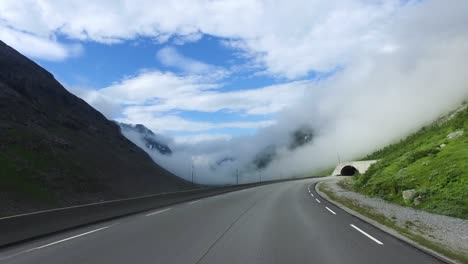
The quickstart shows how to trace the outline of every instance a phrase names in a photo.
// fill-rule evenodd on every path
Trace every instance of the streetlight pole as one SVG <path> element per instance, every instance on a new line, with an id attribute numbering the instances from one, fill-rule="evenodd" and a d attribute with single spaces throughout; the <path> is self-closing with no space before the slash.
<path id="1" fill-rule="evenodd" d="M 194 169 L 193 158 L 192 161 L 191 168 L 191 172 L 192 186 L 194 183 Z"/>

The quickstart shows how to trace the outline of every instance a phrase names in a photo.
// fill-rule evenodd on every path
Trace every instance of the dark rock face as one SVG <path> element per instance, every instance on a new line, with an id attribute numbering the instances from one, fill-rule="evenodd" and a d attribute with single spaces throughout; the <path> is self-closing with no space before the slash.
<path id="1" fill-rule="evenodd" d="M 139 124 L 135 125 L 120 123 L 119 124 L 123 132 L 128 131 L 132 131 L 138 133 L 145 144 L 145 146 L 148 150 L 153 151 L 157 151 L 160 153 L 164 155 L 170 156 L 172 154 L 172 150 L 170 149 L 168 145 L 163 143 L 159 141 L 156 134 L 155 134 L 149 129 L 143 125 Z"/>
<path id="2" fill-rule="evenodd" d="M 291 134 L 291 139 L 289 147 L 290 150 L 293 150 L 299 147 L 303 146 L 312 142 L 314 136 L 314 132 L 310 127 L 306 126 L 302 126 L 296 130 Z"/>
<path id="3" fill-rule="evenodd" d="M 188 188 L 188 184 L 155 164 L 147 154 L 120 134 L 120 128 L 82 100 L 70 93 L 48 72 L 7 45 L 0 41 L 0 197 L 0 216 L 62 206 L 67 206 L 154 193 L 178 190 Z M 147 142 L 162 152 L 171 152 L 155 142 Z"/>
<path id="4" fill-rule="evenodd" d="M 230 162 L 233 162 L 237 160 L 233 157 L 225 157 L 223 158 L 218 160 L 216 163 L 217 166 L 221 166 Z"/>
<path id="5" fill-rule="evenodd" d="M 257 154 L 253 162 L 257 169 L 263 169 L 265 168 L 273 161 L 277 154 L 276 150 L 276 146 L 272 145 L 269 146 L 265 148 Z"/>

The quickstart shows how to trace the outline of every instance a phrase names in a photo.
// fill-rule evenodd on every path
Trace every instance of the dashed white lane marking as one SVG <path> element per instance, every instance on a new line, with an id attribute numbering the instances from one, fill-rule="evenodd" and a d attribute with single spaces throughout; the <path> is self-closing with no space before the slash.
<path id="1" fill-rule="evenodd" d="M 188 205 L 196 203 L 200 201 L 201 200 L 194 200 L 196 201 L 192 201 L 188 203 Z"/>
<path id="2" fill-rule="evenodd" d="M 104 227 L 90 231 L 77 235 L 67 238 L 54 242 L 42 246 L 36 247 L 28 250 L 26 251 L 31 251 L 40 249 L 44 248 L 57 244 L 70 240 L 87 235 L 103 230 L 108 228 L 112 226 L 106 226 Z"/>
<path id="3" fill-rule="evenodd" d="M 365 232 L 354 225 L 352 224 L 349 225 L 366 236 L 375 242 L 380 245 L 383 245 L 383 243 L 370 235 Z"/>
<path id="4" fill-rule="evenodd" d="M 150 213 L 145 216 L 150 216 L 158 214 L 172 209 L 173 208 L 168 208 L 166 209 L 161 210 L 151 213 Z"/>
<path id="5" fill-rule="evenodd" d="M 321 203 L 320 200 L 316 199 L 315 200 L 319 203 Z"/>
<path id="6" fill-rule="evenodd" d="M 336 215 L 336 213 L 334 211 L 327 207 L 324 207 L 333 214 Z"/>
<path id="7" fill-rule="evenodd" d="M 313 197 L 315 196 L 311 193 L 309 194 Z"/>
<path id="8" fill-rule="evenodd" d="M 0 257 L 0 260 L 4 260 L 8 259 L 27 253 L 38 250 L 57 244 L 61 243 L 80 237 L 84 236 L 103 230 L 111 227 L 119 223 L 115 223 L 115 224 L 107 226 L 97 229 L 93 230 L 77 235 L 67 238 L 37 247 L 32 248 L 10 255 L 4 257 Z"/>

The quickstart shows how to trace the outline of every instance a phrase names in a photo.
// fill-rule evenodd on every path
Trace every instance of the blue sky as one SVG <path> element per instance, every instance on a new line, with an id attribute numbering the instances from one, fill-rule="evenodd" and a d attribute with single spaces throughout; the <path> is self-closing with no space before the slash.
<path id="1" fill-rule="evenodd" d="M 340 72 L 362 51 L 381 53 L 395 51 L 399 46 L 385 35 L 383 28 L 400 9 L 412 2 L 395 0 L 389 1 L 342 1 L 296 0 L 294 4 L 281 0 L 274 5 L 260 1 L 238 0 L 228 1 L 182 0 L 175 2 L 138 0 L 137 4 L 129 0 L 90 2 L 72 1 L 65 3 L 61 1 L 23 1 L 6 0 L 0 3 L 0 38 L 51 71 L 66 88 L 82 98 L 109 118 L 122 122 L 143 124 L 154 131 L 178 137 L 197 136 L 207 138 L 230 138 L 238 135 L 253 134 L 260 129 L 276 124 L 278 114 L 298 104 L 311 90 L 318 89 L 316 84 Z"/>
<path id="2" fill-rule="evenodd" d="M 169 72 L 181 76 L 186 76 L 194 73 L 182 68 L 178 65 L 169 65 L 158 58 L 158 53 L 167 49 L 177 52 L 177 55 L 193 62 L 201 63 L 229 72 L 220 77 L 211 77 L 220 86 L 216 89 L 220 92 L 232 92 L 256 89 L 273 85 L 288 83 L 288 79 L 261 73 L 264 69 L 258 65 L 253 65 L 251 60 L 231 47 L 223 44 L 224 39 L 211 36 L 203 36 L 195 42 L 179 43 L 170 40 L 164 43 L 158 43 L 152 39 L 146 37 L 114 44 L 87 42 L 80 43 L 81 51 L 79 55 L 65 60 L 55 61 L 39 58 L 35 59 L 38 63 L 51 72 L 67 88 L 79 95 L 86 94 L 87 91 L 98 91 L 124 79 L 137 75 L 142 71 L 150 71 Z M 195 122 L 208 122 L 216 124 L 238 122 L 249 122 L 270 121 L 274 119 L 274 112 L 255 114 L 247 114 L 243 111 L 238 111 L 227 108 L 209 112 L 174 108 L 161 113 L 175 115 L 183 119 Z M 196 131 L 185 131 L 167 127 L 163 129 L 154 124 L 145 124 L 153 129 L 175 136 L 188 136 L 202 133 L 209 134 L 231 136 L 254 134 L 258 127 L 254 126 L 209 128 Z M 304 80 L 315 80 L 318 75 L 313 72 L 297 79 Z M 112 119 L 125 118 L 121 113 L 106 115 Z M 63 37 L 56 39 L 66 44 L 69 40 Z M 201 74 L 210 75 L 209 71 Z"/>

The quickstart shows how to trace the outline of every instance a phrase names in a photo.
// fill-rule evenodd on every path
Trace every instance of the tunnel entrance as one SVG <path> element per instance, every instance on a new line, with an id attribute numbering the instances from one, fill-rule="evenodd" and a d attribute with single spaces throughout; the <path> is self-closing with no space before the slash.
<path id="1" fill-rule="evenodd" d="M 346 166 L 345 166 L 341 169 L 341 173 L 339 173 L 343 176 L 351 176 L 355 175 L 358 171 L 355 167 L 348 165 Z"/>

